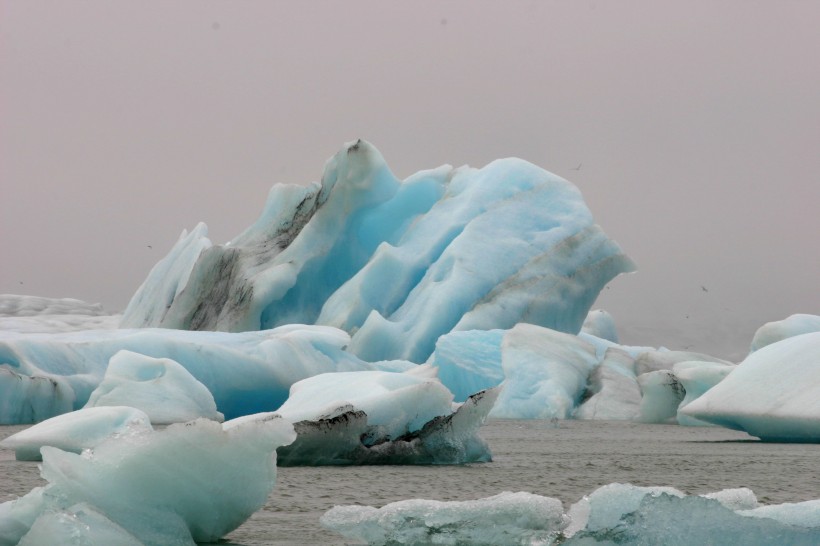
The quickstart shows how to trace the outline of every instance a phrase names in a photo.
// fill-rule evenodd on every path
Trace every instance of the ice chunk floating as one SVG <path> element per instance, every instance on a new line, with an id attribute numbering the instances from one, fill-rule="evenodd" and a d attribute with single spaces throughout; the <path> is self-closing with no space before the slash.
<path id="1" fill-rule="evenodd" d="M 703 395 L 681 409 L 682 414 L 732 429 L 741 430 L 765 440 L 786 441 L 820 442 L 820 331 L 795 336 L 767 345 L 751 354 L 722 380 Z"/>
<path id="2" fill-rule="evenodd" d="M 577 334 L 600 289 L 616 275 L 633 269 L 633 264 L 594 222 L 578 190 L 571 183 L 520 159 L 502 159 L 481 169 L 440 167 L 398 181 L 374 146 L 360 140 L 347 146 L 327 163 L 322 181 L 308 186 L 274 185 L 260 219 L 227 245 L 212 245 L 204 225 L 184 234 L 168 255 L 155 266 L 130 303 L 121 322 L 124 327 L 158 326 L 183 329 L 237 331 L 266 329 L 289 323 L 320 324 L 338 327 L 353 335 L 350 350 L 365 360 L 403 359 L 421 363 L 431 355 L 437 339 L 449 331 L 507 329 L 521 321 Z"/>
<path id="3" fill-rule="evenodd" d="M 452 393 L 434 377 L 435 368 L 420 366 L 406 373 L 371 371 L 325 374 L 306 379 L 295 384 L 287 401 L 276 413 L 295 423 L 298 438 L 289 446 L 279 450 L 280 465 L 357 464 L 454 464 L 489 461 L 491 457 L 488 445 L 477 434 L 498 395 L 496 388 L 471 395 L 464 403 L 454 407 Z"/>
<path id="4" fill-rule="evenodd" d="M 278 416 L 265 415 L 222 424 L 204 419 L 170 426 L 161 431 L 150 431 L 110 438 L 91 450 L 78 455 L 52 447 L 43 447 L 42 475 L 50 483 L 19 499 L 0 504 L 0 544 L 65 544 L 66 535 L 92 537 L 90 543 L 193 546 L 195 542 L 213 543 L 240 525 L 266 502 L 276 478 L 276 448 L 291 442 L 295 436 L 292 425 Z M 104 538 L 113 542 L 92 542 Z"/>

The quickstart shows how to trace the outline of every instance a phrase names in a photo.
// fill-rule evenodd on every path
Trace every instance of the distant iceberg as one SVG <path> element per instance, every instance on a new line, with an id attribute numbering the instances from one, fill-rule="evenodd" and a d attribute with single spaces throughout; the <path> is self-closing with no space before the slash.
<path id="1" fill-rule="evenodd" d="M 782 320 L 767 323 L 760 327 L 755 333 L 751 343 L 750 352 L 753 352 L 773 343 L 801 334 L 820 331 L 820 316 L 807 314 L 794 314 Z"/>
<path id="2" fill-rule="evenodd" d="M 348 145 L 328 162 L 321 182 L 306 186 L 274 185 L 260 219 L 227 245 L 212 245 L 204 224 L 183 235 L 170 253 L 157 264 L 132 299 L 123 316 L 122 326 L 234 331 L 260 330 L 293 323 L 331 325 L 352 334 L 350 351 L 367 361 L 402 359 L 422 363 L 432 354 L 437 338 L 451 331 L 509 329 L 519 322 L 528 322 L 576 334 L 601 288 L 618 274 L 635 269 L 628 257 L 595 224 L 578 190 L 572 184 L 520 159 L 502 159 L 481 169 L 444 167 L 422 171 L 401 182 L 391 173 L 380 153 L 371 144 L 361 140 Z"/>

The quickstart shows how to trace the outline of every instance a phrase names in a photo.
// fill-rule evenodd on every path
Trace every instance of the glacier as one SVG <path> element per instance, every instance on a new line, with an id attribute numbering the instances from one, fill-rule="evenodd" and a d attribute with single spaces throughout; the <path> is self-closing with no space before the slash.
<path id="1" fill-rule="evenodd" d="M 753 352 L 720 382 L 704 394 L 681 409 L 681 414 L 736 430 L 741 430 L 765 440 L 776 441 L 791 441 L 820 442 L 820 399 L 817 395 L 820 384 L 820 331 L 793 336 L 767 345 Z"/>
<path id="2" fill-rule="evenodd" d="M 148 546 L 192 546 L 197 542 L 214 542 L 240 525 L 266 502 L 276 478 L 276 448 L 291 442 L 296 437 L 292 425 L 278 416 L 262 415 L 236 423 L 228 421 L 223 424 L 204 419 L 169 426 L 160 431 L 146 430 L 137 433 L 110 437 L 91 449 L 75 454 L 52 447 L 43 447 L 41 474 L 49 483 L 43 488 L 36 488 L 24 497 L 0 504 L 0 545 L 62 543 L 66 533 L 79 528 L 86 537 L 112 537 L 117 544 L 139 543 Z"/>
<path id="3" fill-rule="evenodd" d="M 259 220 L 226 245 L 214 245 L 207 237 L 207 228 L 202 224 L 183 234 L 168 255 L 157 263 L 130 302 L 122 318 L 122 327 L 160 327 L 181 329 L 236 331 L 261 330 L 292 323 L 329 325 L 351 333 L 350 351 L 366 361 L 403 359 L 420 364 L 429 358 L 439 337 L 451 331 L 507 329 L 522 321 L 576 334 L 601 288 L 618 274 L 634 270 L 634 265 L 594 222 L 578 190 L 570 183 L 520 159 L 500 159 L 481 169 L 443 167 L 419 172 L 402 181 L 395 177 L 376 148 L 361 140 L 348 144 L 327 163 L 321 182 L 306 186 L 274 185 Z"/>

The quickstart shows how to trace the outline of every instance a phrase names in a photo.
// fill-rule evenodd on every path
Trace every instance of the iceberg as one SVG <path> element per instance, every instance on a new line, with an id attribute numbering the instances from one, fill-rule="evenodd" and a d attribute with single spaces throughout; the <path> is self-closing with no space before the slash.
<path id="1" fill-rule="evenodd" d="M 407 362 L 365 363 L 344 350 L 350 340 L 349 334 L 334 328 L 319 326 L 289 325 L 272 330 L 238 333 L 186 331 L 163 329 L 143 329 L 73 332 L 54 334 L 22 334 L 0 333 L 0 408 L 0 424 L 30 423 L 83 407 L 102 380 L 111 358 L 120 351 L 125 350 L 155 358 L 171 358 L 209 390 L 220 412 L 227 418 L 275 410 L 284 402 L 293 383 L 310 376 L 337 371 L 373 370 L 402 371 L 414 366 Z"/>
<path id="2" fill-rule="evenodd" d="M 573 417 L 577 419 L 600 420 L 622 420 L 629 421 L 637 418 L 641 401 L 641 392 L 635 374 L 635 360 L 625 351 L 615 348 L 606 349 L 603 360 L 590 374 L 586 388 L 579 405 L 574 412 Z"/>
<path id="3" fill-rule="evenodd" d="M 276 448 L 293 441 L 295 435 L 291 424 L 276 416 L 265 415 L 222 424 L 203 419 L 169 426 L 160 432 L 151 430 L 110 438 L 81 454 L 70 453 L 53 447 L 42 447 L 43 460 L 41 474 L 50 483 L 19 499 L 0 504 L 0 544 L 63 543 L 65 531 L 87 523 L 86 536 L 110 536 L 116 539 L 115 543 L 128 543 L 130 537 L 147 546 L 193 546 L 195 542 L 214 542 L 240 525 L 266 502 L 276 478 Z"/>
<path id="4" fill-rule="evenodd" d="M 661 369 L 639 375 L 637 379 L 642 394 L 637 421 L 645 423 L 677 423 L 678 409 L 686 394 L 685 389 L 672 370 Z"/>
<path id="5" fill-rule="evenodd" d="M 490 416 L 498 418 L 537 419 L 568 419 L 579 403 L 586 388 L 588 376 L 598 364 L 595 347 L 576 336 L 537 326 L 522 323 L 507 332 L 502 341 L 502 365 L 505 377 L 502 391 Z"/>
<path id="6" fill-rule="evenodd" d="M 52 333 L 69 331 L 107 329 L 117 328 L 121 320 L 121 315 L 113 315 L 106 312 L 100 304 L 92 304 L 72 298 L 47 298 L 43 297 L 6 294 L 0 294 L 0 331 L 5 332 L 30 333 Z"/>
<path id="7" fill-rule="evenodd" d="M 711 424 L 694 418 L 680 412 L 680 408 L 684 407 L 701 396 L 714 386 L 726 378 L 736 366 L 709 362 L 681 362 L 674 366 L 673 371 L 677 380 L 682 386 L 685 392 L 685 396 L 679 404 L 676 419 L 679 424 L 687 426 L 700 426 Z"/>
<path id="8" fill-rule="evenodd" d="M 495 546 L 501 544 L 551 544 L 568 524 L 560 500 L 524 492 L 504 492 L 492 497 L 467 501 L 440 501 L 417 499 L 395 502 L 378 509 L 367 506 L 335 506 L 319 519 L 324 527 L 339 533 L 347 539 L 370 544 L 462 544 Z"/>
<path id="9" fill-rule="evenodd" d="M 820 316 L 805 314 L 794 314 L 780 321 L 775 321 L 767 323 L 760 327 L 755 333 L 751 343 L 750 352 L 753 352 L 773 343 L 801 334 L 820 331 Z"/>
<path id="10" fill-rule="evenodd" d="M 439 379 L 454 395 L 456 401 L 464 401 L 473 393 L 500 385 L 504 379 L 504 372 L 502 368 L 502 342 L 505 330 L 469 330 L 449 333 L 439 338 L 434 351 L 427 363 L 437 369 Z"/>
<path id="11" fill-rule="evenodd" d="M 215 402 L 209 390 L 192 376 L 183 366 L 168 358 L 158 359 L 124 350 L 115 354 L 110 360 L 102 382 L 91 394 L 85 408 L 113 406 L 129 406 L 144 411 L 153 425 L 190 421 L 201 417 L 222 422 L 225 416 L 217 411 Z"/>
<path id="12" fill-rule="evenodd" d="M 128 407 L 101 407 L 83 409 L 51 418 L 10 436 L 0 442 L 0 447 L 14 450 L 18 460 L 41 460 L 40 449 L 44 446 L 53 446 L 68 452 L 79 453 L 85 449 L 92 448 L 111 436 L 138 433 L 153 429 L 147 415 L 139 409 Z"/>
<path id="13" fill-rule="evenodd" d="M 112 545 L 121 546 L 145 546 L 145 544 L 101 513 L 85 503 L 79 503 L 65 510 L 45 513 L 36 519 L 29 530 L 21 539 L 18 546 L 40 546 L 48 544 L 66 544 L 69 539 L 71 544 L 78 546 Z"/>
<path id="14" fill-rule="evenodd" d="M 443 167 L 419 172 L 403 181 L 397 180 L 376 148 L 362 140 L 347 145 L 327 163 L 321 182 L 307 186 L 277 185 L 272 188 L 262 214 L 254 224 L 226 245 L 213 245 L 203 224 L 183 235 L 168 255 L 154 267 L 125 310 L 121 326 L 233 331 L 262 330 L 293 323 L 329 325 L 351 333 L 350 351 L 367 361 L 402 359 L 418 363 L 428 360 L 439 337 L 453 331 L 508 329 L 522 321 L 576 334 L 601 288 L 618 274 L 634 270 L 634 265 L 594 222 L 578 190 L 568 182 L 520 159 L 500 159 L 481 169 Z"/>
<path id="15" fill-rule="evenodd" d="M 609 341 L 618 344 L 618 337 L 614 319 L 610 313 L 601 309 L 597 309 L 589 312 L 582 325 L 581 332 L 602 339 Z"/>
<path id="16" fill-rule="evenodd" d="M 293 385 L 290 397 L 275 413 L 294 423 L 298 439 L 278 452 L 279 465 L 359 464 L 456 464 L 491 460 L 490 448 L 477 434 L 498 395 L 494 390 L 477 393 L 461 404 L 453 405 L 453 395 L 434 376 L 435 369 L 424 365 L 404 373 L 370 371 L 324 374 L 305 379 Z"/>
<path id="17" fill-rule="evenodd" d="M 723 380 L 700 397 L 681 409 L 682 414 L 732 429 L 744 431 L 763 440 L 816 442 L 820 441 L 820 398 L 817 394 L 820 387 L 820 331 L 790 337 L 766 346 L 752 353 Z"/>

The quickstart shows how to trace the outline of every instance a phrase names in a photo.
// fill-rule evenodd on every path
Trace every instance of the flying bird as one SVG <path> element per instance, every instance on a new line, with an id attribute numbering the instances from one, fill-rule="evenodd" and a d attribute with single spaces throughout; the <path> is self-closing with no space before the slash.
<path id="1" fill-rule="evenodd" d="M 580 164 L 575 168 L 569 169 L 571 170 L 580 171 L 581 167 L 582 167 L 582 163 L 578 163 Z"/>
<path id="2" fill-rule="evenodd" d="M 709 291 L 705 286 L 701 285 L 701 288 L 703 292 L 707 292 Z"/>
<path id="3" fill-rule="evenodd" d="M 152 249 L 152 246 L 151 245 L 147 245 L 147 248 Z"/>

